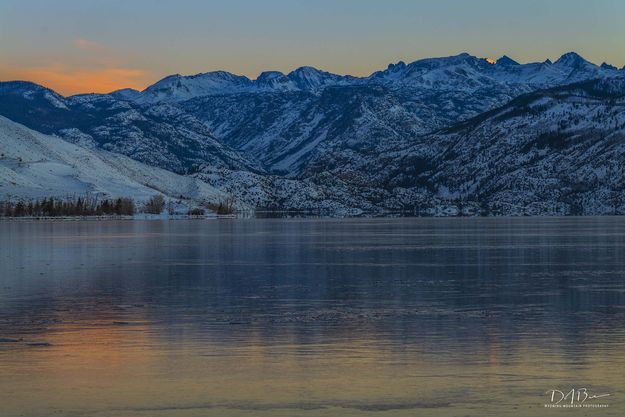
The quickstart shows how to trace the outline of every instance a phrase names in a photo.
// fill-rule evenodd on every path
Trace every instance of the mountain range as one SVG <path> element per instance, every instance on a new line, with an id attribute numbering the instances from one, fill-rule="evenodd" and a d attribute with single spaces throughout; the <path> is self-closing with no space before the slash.
<path id="1" fill-rule="evenodd" d="M 340 76 L 306 66 L 288 73 L 264 72 L 255 80 L 221 71 L 188 76 L 172 75 L 141 91 L 126 89 L 106 94 L 86 94 L 64 97 L 44 87 L 25 81 L 0 82 L 0 115 L 45 134 L 57 136 L 84 149 L 121 154 L 145 164 L 191 177 L 234 197 L 242 206 L 306 210 L 323 210 L 332 214 L 408 210 L 431 215 L 460 214 L 602 214 L 622 212 L 623 155 L 620 151 L 625 118 L 623 105 L 625 69 L 590 63 L 576 53 L 568 53 L 555 61 L 521 64 L 506 56 L 494 61 L 465 54 L 394 64 L 367 77 Z"/>

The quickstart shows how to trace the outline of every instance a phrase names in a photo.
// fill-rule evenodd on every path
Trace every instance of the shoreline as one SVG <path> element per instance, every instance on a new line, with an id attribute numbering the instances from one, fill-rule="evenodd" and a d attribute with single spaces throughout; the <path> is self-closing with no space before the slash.
<path id="1" fill-rule="evenodd" d="M 177 220 L 208 220 L 228 218 L 235 218 L 227 216 L 214 214 L 204 215 L 149 215 L 113 215 L 91 216 L 39 216 L 33 217 L 29 216 L 17 217 L 0 217 L 0 222 L 3 221 L 9 222 L 14 221 L 96 221 L 142 221 Z"/>
<path id="2" fill-rule="evenodd" d="M 580 215 L 501 215 L 479 216 L 417 216 L 404 213 L 391 212 L 385 213 L 364 213 L 354 216 L 299 212 L 287 212 L 278 211 L 274 212 L 263 212 L 252 215 L 245 213 L 218 215 L 214 213 L 202 215 L 150 215 L 146 214 L 132 215 L 72 216 L 0 217 L 0 222 L 61 222 L 84 221 L 159 221 L 194 220 L 216 220 L 251 219 L 262 220 L 281 219 L 285 220 L 294 219 L 403 219 L 409 218 L 420 219 L 457 219 L 516 219 L 525 218 L 529 219 L 580 218 L 596 218 L 625 217 L 624 215 L 606 214 Z"/>

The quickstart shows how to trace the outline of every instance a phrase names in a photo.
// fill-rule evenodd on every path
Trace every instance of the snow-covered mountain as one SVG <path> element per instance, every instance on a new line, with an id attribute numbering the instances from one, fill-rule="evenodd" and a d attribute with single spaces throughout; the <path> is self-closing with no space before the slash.
<path id="1" fill-rule="evenodd" d="M 342 153 L 375 153 L 409 140 L 416 135 L 423 134 L 439 126 L 432 121 L 436 119 L 435 110 L 417 105 L 411 106 L 398 95 L 381 86 L 344 86 L 327 88 L 319 95 L 303 92 L 228 95 L 199 98 L 179 104 L 183 109 L 205 122 L 225 144 L 242 152 L 247 158 L 255 160 L 268 172 L 295 177 L 311 169 L 323 170 L 323 165 L 340 159 Z"/>
<path id="2" fill-rule="evenodd" d="M 178 74 L 169 76 L 148 87 L 138 95 L 129 96 L 122 90 L 111 93 L 118 96 L 122 94 L 138 103 L 181 102 L 198 97 L 245 93 L 274 93 L 296 91 L 318 92 L 328 86 L 354 83 L 359 80 L 354 77 L 336 75 L 310 67 L 301 67 L 286 75 L 278 71 L 267 71 L 260 74 L 257 79 L 251 80 L 247 77 L 223 71 L 217 71 L 188 76 L 183 76 Z"/>
<path id="3" fill-rule="evenodd" d="M 74 142 L 121 153 L 143 162 L 178 172 L 187 172 L 195 166 L 209 165 L 215 169 L 247 170 L 258 173 L 267 172 L 291 177 L 322 172 L 338 161 L 356 161 L 410 142 L 414 137 L 448 126 L 504 104 L 521 94 L 579 80 L 614 77 L 624 72 L 607 65 L 597 66 L 570 52 L 553 63 L 520 64 L 505 56 L 495 63 L 466 54 L 449 57 L 424 59 L 408 64 L 398 63 L 364 78 L 335 75 L 304 66 L 286 75 L 278 72 L 264 72 L 255 80 L 221 71 L 189 76 L 172 75 L 140 92 L 126 88 L 109 94 L 89 94 L 65 98 L 52 91 L 31 83 L 18 82 L 0 83 L 0 114 L 45 133 L 56 134 Z"/>
<path id="4" fill-rule="evenodd" d="M 371 175 L 370 182 L 378 181 L 398 196 L 402 195 L 401 204 L 426 204 L 430 201 L 478 202 L 488 209 L 502 213 L 553 214 L 625 214 L 625 77 L 583 82 L 535 92 L 517 98 L 504 106 L 432 135 L 426 135 L 407 148 L 380 157 L 388 168 L 383 175 Z"/>
<path id="5" fill-rule="evenodd" d="M 399 86 L 413 88 L 456 89 L 474 90 L 486 87 L 494 88 L 498 83 L 510 86 L 524 85 L 531 89 L 546 88 L 588 79 L 612 77 L 625 73 L 613 67 L 605 65 L 599 66 L 589 62 L 576 53 L 570 52 L 562 56 L 554 64 L 549 60 L 537 63 L 520 64 L 507 56 L 502 57 L 496 61 L 472 56 L 466 53 L 451 57 L 422 59 L 407 65 L 401 62 L 395 65 L 391 65 L 387 70 L 374 73 L 368 80 Z"/>
<path id="6" fill-rule="evenodd" d="M 434 133 L 415 136 L 410 142 L 398 143 L 378 153 L 371 151 L 369 155 L 326 152 L 324 169 L 317 171 L 311 169 L 293 179 L 273 175 L 253 175 L 239 172 L 202 170 L 194 175 L 256 206 L 306 209 L 326 209 L 330 212 L 349 212 L 349 209 L 405 211 L 434 215 L 479 214 L 585 214 L 625 214 L 625 78 L 600 79 L 528 93 L 501 107 Z"/>
<path id="7" fill-rule="evenodd" d="M 175 102 L 187 100 L 194 97 L 218 94 L 248 92 L 253 86 L 253 82 L 246 77 L 236 75 L 223 71 L 216 71 L 214 72 L 204 73 L 191 76 L 184 76 L 177 74 L 169 76 L 148 87 L 142 93 L 136 100 L 141 103 L 170 102 Z"/>
<path id="8" fill-rule="evenodd" d="M 616 76 L 625 72 L 606 64 L 599 66 L 589 62 L 573 51 L 562 56 L 554 64 L 549 60 L 538 63 L 520 64 L 505 55 L 496 61 L 476 57 L 466 53 L 448 57 L 422 59 L 408 64 L 401 62 L 389 65 L 386 70 L 378 71 L 367 77 L 357 77 L 336 75 L 310 67 L 301 67 L 286 75 L 276 71 L 262 72 L 256 80 L 223 71 L 208 72 L 190 76 L 174 75 L 166 77 L 145 90 L 139 95 L 132 94 L 127 97 L 141 103 L 172 102 L 180 102 L 199 97 L 246 93 L 256 93 L 300 91 L 318 94 L 327 87 L 336 86 L 381 84 L 393 89 L 444 90 L 460 90 L 469 92 L 485 88 L 526 89 L 526 91 L 590 79 Z"/>
<path id="9" fill-rule="evenodd" d="M 217 140 L 203 122 L 175 106 L 164 103 L 143 107 L 131 101 L 115 96 L 132 96 L 132 90 L 109 95 L 101 94 L 85 94 L 65 98 L 47 88 L 28 82 L 0 82 L 0 115 L 44 133 L 57 135 L 86 147 L 96 147 L 126 155 L 141 162 L 178 172 L 186 172 L 192 165 L 208 163 L 218 167 L 256 170 L 256 164 L 242 157 L 240 153 Z"/>
<path id="10" fill-rule="evenodd" d="M 0 116 L 0 200 L 23 198 L 31 199 L 49 197 L 61 197 L 90 195 L 107 198 L 130 197 L 138 201 L 144 201 L 156 194 L 163 194 L 172 198 L 197 202 L 204 201 L 217 203 L 226 199 L 225 194 L 197 179 L 191 177 L 178 175 L 162 169 L 146 165 L 122 155 L 101 150 L 89 149 L 68 142 L 57 137 L 45 135 L 34 131 Z"/>
<path id="11" fill-rule="evenodd" d="M 259 88 L 255 82 L 249 81 L 245 92 L 236 91 L 207 94 L 177 103 L 186 111 L 204 122 L 220 140 L 258 163 L 267 171 L 292 177 L 328 169 L 337 161 L 357 160 L 396 146 L 401 142 L 408 143 L 415 137 L 456 123 L 502 105 L 519 95 L 540 89 L 588 79 L 615 77 L 625 73 L 605 65 L 600 67 L 586 61 L 577 54 L 568 53 L 554 63 L 520 64 L 505 56 L 494 63 L 466 54 L 451 57 L 420 60 L 408 65 L 399 63 L 365 78 L 342 78 L 308 68 L 301 69 L 281 78 L 289 88 L 279 91 Z M 308 75 L 310 83 L 288 83 L 295 79 L 295 73 Z"/>
<path id="12" fill-rule="evenodd" d="M 570 52 L 554 62 L 520 64 L 506 55 L 495 62 L 466 54 L 390 65 L 387 69 L 362 78 L 335 75 L 304 66 L 288 74 L 265 72 L 255 80 L 223 72 L 167 77 L 142 92 L 127 89 L 108 94 L 80 95 L 66 98 L 43 87 L 23 82 L 0 83 L 0 113 L 35 130 L 59 136 L 83 147 L 120 153 L 154 166 L 186 173 L 234 196 L 248 206 L 301 209 L 326 209 L 331 212 L 420 209 L 433 213 L 488 210 L 498 213 L 575 213 L 606 213 L 619 189 L 604 177 L 592 182 L 604 191 L 583 197 L 577 192 L 591 179 L 587 176 L 575 183 L 571 169 L 579 173 L 596 161 L 608 165 L 619 156 L 592 153 L 602 145 L 594 143 L 582 167 L 562 163 L 581 148 L 542 148 L 536 152 L 524 148 L 506 147 L 509 141 L 541 140 L 548 123 L 574 123 L 566 128 L 581 143 L 596 141 L 598 131 L 605 137 L 620 137 L 619 128 L 605 112 L 620 120 L 622 82 L 625 72 L 606 64 L 597 66 Z M 540 159 L 544 162 L 529 172 L 525 164 Z M 575 190 L 566 195 L 545 191 L 559 188 Z M 548 104 L 524 107 L 528 99 Z M 621 171 L 612 170 L 615 179 L 623 180 Z M 501 169 L 489 162 L 503 160 Z"/>

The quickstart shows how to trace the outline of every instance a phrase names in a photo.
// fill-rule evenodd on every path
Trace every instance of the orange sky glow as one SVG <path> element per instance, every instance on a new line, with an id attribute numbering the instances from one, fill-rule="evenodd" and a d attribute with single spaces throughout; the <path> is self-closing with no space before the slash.
<path id="1" fill-rule="evenodd" d="M 496 58 L 507 55 L 519 62 L 539 62 L 556 59 L 565 52 L 574 51 L 596 64 L 606 62 L 621 68 L 625 63 L 625 30 L 622 23 L 625 7 L 624 1 L 555 0 L 539 2 L 541 14 L 536 15 L 536 4 L 511 0 L 442 0 L 438 2 L 423 0 L 391 0 L 392 7 L 373 0 L 328 0 L 302 1 L 282 0 L 225 2 L 221 1 L 186 0 L 182 3 L 148 0 L 116 1 L 92 1 L 70 0 L 46 1 L 0 0 L 0 81 L 23 80 L 36 82 L 65 95 L 94 92 L 104 93 L 123 88 L 143 89 L 168 75 L 179 73 L 186 75 L 221 70 L 256 78 L 260 72 L 272 70 L 288 72 L 302 66 L 309 66 L 339 74 L 366 76 L 393 63 L 468 52 L 475 56 Z"/>
<path id="2" fill-rule="evenodd" d="M 48 87 L 62 94 L 67 95 L 82 93 L 107 93 L 120 88 L 132 88 L 142 90 L 154 79 L 144 70 L 116 67 L 97 69 L 73 69 L 61 64 L 55 64 L 47 67 L 14 68 L 8 67 L 0 67 L 0 78 L 10 80 L 22 80 L 31 81 Z"/>

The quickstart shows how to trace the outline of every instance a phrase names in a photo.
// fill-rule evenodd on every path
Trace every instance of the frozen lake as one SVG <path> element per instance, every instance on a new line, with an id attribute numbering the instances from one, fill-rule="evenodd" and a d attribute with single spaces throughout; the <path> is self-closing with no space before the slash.
<path id="1" fill-rule="evenodd" d="M 569 411 L 544 409 L 552 401 L 548 391 L 586 388 L 593 395 L 611 395 L 576 404 L 609 406 L 602 409 L 579 408 L 573 416 L 625 416 L 625 218 L 491 218 L 483 219 L 229 220 L 186 221 L 0 222 L 0 415 L 33 417 L 274 416 L 522 416 L 568 415 Z"/>

